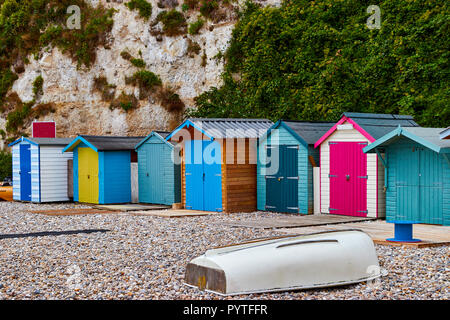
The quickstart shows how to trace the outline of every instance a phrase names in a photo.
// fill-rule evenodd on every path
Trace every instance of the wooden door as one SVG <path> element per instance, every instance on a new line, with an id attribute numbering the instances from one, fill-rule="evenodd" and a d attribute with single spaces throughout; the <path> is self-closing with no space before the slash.
<path id="1" fill-rule="evenodd" d="M 334 214 L 363 217 L 367 216 L 367 182 L 368 178 L 367 173 L 367 155 L 361 150 L 368 144 L 365 142 L 329 142 L 330 158 L 330 170 L 329 174 L 330 184 L 330 204 L 329 213 Z"/>

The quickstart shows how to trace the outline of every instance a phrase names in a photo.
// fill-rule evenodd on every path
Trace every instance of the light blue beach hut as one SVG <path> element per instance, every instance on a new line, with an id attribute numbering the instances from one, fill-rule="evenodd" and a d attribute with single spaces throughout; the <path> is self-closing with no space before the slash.
<path id="1" fill-rule="evenodd" d="M 135 147 L 138 155 L 138 170 L 139 192 L 139 202 L 146 203 L 170 205 L 181 202 L 181 164 L 176 164 L 173 160 L 174 144 L 165 140 L 169 133 L 162 131 L 154 131 L 144 139 Z"/>

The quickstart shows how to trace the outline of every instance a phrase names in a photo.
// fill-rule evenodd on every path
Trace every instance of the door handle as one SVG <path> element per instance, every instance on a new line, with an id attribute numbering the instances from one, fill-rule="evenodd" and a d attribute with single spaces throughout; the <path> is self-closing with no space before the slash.
<path id="1" fill-rule="evenodd" d="M 147 173 L 146 176 L 149 177 L 149 173 Z"/>
<path id="2" fill-rule="evenodd" d="M 87 175 L 87 178 L 90 179 L 90 175 Z"/>
<path id="3" fill-rule="evenodd" d="M 347 182 L 350 178 L 350 175 L 347 174 L 346 177 Z"/>

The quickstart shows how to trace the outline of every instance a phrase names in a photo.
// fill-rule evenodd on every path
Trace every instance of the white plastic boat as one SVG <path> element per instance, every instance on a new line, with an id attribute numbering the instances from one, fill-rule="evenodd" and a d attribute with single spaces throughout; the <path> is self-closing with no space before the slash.
<path id="1" fill-rule="evenodd" d="M 381 275 L 378 260 L 373 242 L 365 232 L 358 230 L 343 230 L 260 240 L 209 250 L 203 255 L 194 259 L 186 266 L 185 283 L 190 286 L 225 295 L 229 295 L 280 291 L 326 287 L 350 284 L 375 279 Z"/>

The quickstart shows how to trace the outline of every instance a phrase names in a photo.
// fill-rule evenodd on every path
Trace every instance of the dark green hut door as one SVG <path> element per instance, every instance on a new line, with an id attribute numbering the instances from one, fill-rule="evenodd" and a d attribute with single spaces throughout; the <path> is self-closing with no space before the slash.
<path id="1" fill-rule="evenodd" d="M 439 154 L 421 146 L 415 145 L 401 146 L 395 150 L 397 162 L 396 164 L 397 170 L 396 188 L 397 194 L 397 205 L 396 220 L 412 220 L 432 224 L 442 224 L 443 186 L 443 165 L 442 160 Z"/>
<path id="2" fill-rule="evenodd" d="M 267 146 L 267 153 L 268 159 L 272 159 L 270 166 L 274 166 L 276 158 L 274 152 L 278 152 L 278 170 L 272 174 L 265 175 L 266 181 L 266 210 L 271 211 L 278 212 L 299 213 L 298 200 L 298 184 L 299 180 L 298 167 L 298 146 L 290 145 L 280 145 L 278 146 Z"/>

